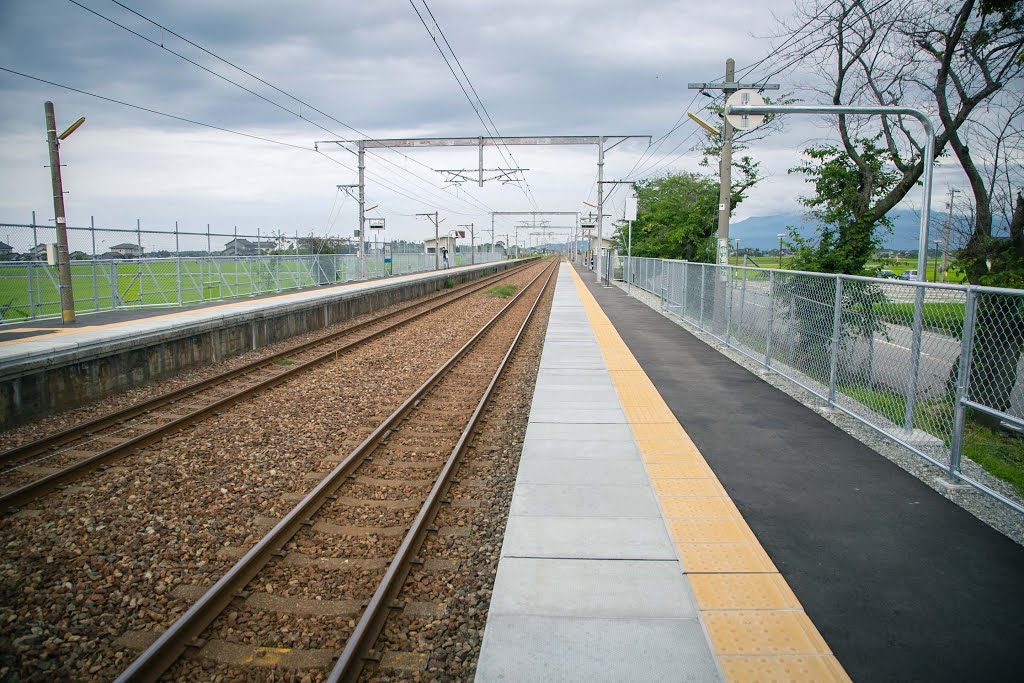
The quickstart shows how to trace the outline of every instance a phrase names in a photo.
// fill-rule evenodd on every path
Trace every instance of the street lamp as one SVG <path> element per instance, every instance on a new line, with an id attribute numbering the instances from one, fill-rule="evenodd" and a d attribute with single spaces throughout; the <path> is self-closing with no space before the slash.
<path id="1" fill-rule="evenodd" d="M 780 233 L 776 235 L 779 239 L 779 249 L 778 247 L 779 255 L 779 269 L 782 269 L 783 240 L 785 236 L 785 233 Z"/>

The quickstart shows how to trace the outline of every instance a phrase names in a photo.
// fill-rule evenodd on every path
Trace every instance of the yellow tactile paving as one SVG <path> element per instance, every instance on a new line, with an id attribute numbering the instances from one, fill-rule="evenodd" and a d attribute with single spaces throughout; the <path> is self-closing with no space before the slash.
<path id="1" fill-rule="evenodd" d="M 777 569 L 759 543 L 752 542 L 738 543 L 716 543 L 701 542 L 697 543 L 682 543 L 676 545 L 684 570 L 691 578 L 698 573 L 730 573 L 741 572 L 745 573 L 764 572 L 777 573 Z"/>
<path id="2" fill-rule="evenodd" d="M 758 573 L 742 574 L 709 573 L 705 574 L 695 574 L 689 577 L 700 610 L 798 610 L 802 608 L 797 599 L 781 576 L 776 573 Z"/>
<path id="3" fill-rule="evenodd" d="M 789 681 L 851 681 L 833 655 L 825 656 L 781 656 L 765 657 L 729 656 L 720 658 L 723 673 L 729 683 L 767 683 Z"/>
<path id="4" fill-rule="evenodd" d="M 714 477 L 704 479 L 652 479 L 652 486 L 657 497 L 725 497 L 725 493 L 719 482 Z"/>
<path id="5" fill-rule="evenodd" d="M 804 612 L 791 610 L 785 611 L 758 610 L 754 611 L 701 611 L 713 646 L 718 655 L 803 655 L 832 654 Z"/>
<path id="6" fill-rule="evenodd" d="M 667 519 L 669 529 L 675 543 L 699 542 L 722 543 L 735 543 L 750 542 L 754 540 L 753 534 L 742 519 L 692 519 Z"/>
<path id="7" fill-rule="evenodd" d="M 682 518 L 701 518 L 738 519 L 742 517 L 731 501 L 726 498 L 716 497 L 706 498 L 663 498 L 660 502 L 663 513 L 667 519 Z"/>
<path id="8" fill-rule="evenodd" d="M 655 479 L 689 479 L 708 478 L 714 476 L 709 467 L 704 462 L 691 462 L 689 463 L 651 463 L 646 466 L 650 478 Z"/>
<path id="9" fill-rule="evenodd" d="M 683 571 L 687 574 L 722 671 L 728 681 L 850 681 L 840 664 L 834 657 L 787 584 L 696 447 L 575 271 L 571 271 L 622 405 L 678 553 Z"/>

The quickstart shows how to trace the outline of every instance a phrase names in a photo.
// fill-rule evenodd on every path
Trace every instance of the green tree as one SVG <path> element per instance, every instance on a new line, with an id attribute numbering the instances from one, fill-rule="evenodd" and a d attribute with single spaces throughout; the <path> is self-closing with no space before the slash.
<path id="1" fill-rule="evenodd" d="M 794 227 L 790 227 L 790 245 L 795 253 L 794 265 L 798 270 L 863 275 L 866 262 L 881 245 L 883 235 L 891 230 L 892 222 L 886 215 L 877 216 L 869 212 L 871 205 L 889 193 L 899 179 L 899 173 L 891 166 L 887 151 L 875 145 L 876 139 L 857 140 L 860 150 L 859 161 L 855 162 L 844 150 L 834 145 L 815 145 L 804 150 L 806 161 L 788 172 L 803 174 L 813 182 L 815 194 L 800 198 L 800 203 L 808 209 L 807 214 L 819 223 L 815 238 L 804 236 Z"/>
<path id="2" fill-rule="evenodd" d="M 640 257 L 669 258 L 708 262 L 714 259 L 714 250 L 710 240 L 716 229 L 718 182 L 701 174 L 685 172 L 639 181 L 634 185 L 637 195 L 637 219 L 633 224 L 632 255 Z M 613 237 L 621 253 L 625 251 L 627 238 L 625 229 L 621 226 Z"/>

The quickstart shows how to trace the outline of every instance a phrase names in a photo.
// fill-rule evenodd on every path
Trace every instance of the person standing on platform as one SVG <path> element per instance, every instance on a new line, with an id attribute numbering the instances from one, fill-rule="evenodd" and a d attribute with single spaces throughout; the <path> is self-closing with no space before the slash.
<path id="1" fill-rule="evenodd" d="M 441 247 L 441 251 L 442 262 L 444 270 L 449 268 L 448 257 L 448 250 L 446 247 Z"/>

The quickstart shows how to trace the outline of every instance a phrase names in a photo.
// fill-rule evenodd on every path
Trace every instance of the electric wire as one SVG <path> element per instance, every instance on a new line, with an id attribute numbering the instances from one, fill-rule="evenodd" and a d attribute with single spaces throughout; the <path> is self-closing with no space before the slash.
<path id="1" fill-rule="evenodd" d="M 322 130 L 349 143 L 356 142 L 306 117 L 280 104 L 223 75 L 216 72 L 104 15 L 73 0 L 67 0 L 73 4 L 99 17 L 197 67 Z M 254 79 L 272 89 L 363 137 L 369 139 L 371 136 L 321 110 L 226 59 L 116 0 L 110 0 L 120 7 L 214 58 Z M 442 187 L 374 152 L 370 152 L 371 155 L 428 185 L 434 191 L 445 193 L 447 202 L 452 196 Z M 398 152 L 401 156 L 434 172 L 430 166 L 390 146 L 385 148 Z M 454 197 L 468 205 L 474 205 L 487 211 L 493 210 L 472 196 L 472 202 L 464 198 Z M 418 201 L 430 204 L 437 200 L 424 201 L 421 197 Z M 378 174 L 368 171 L 373 176 L 379 178 Z"/>
<path id="2" fill-rule="evenodd" d="M 492 129 L 485 120 L 479 109 L 482 109 L 486 112 L 486 108 L 482 101 L 477 97 L 480 107 L 478 108 L 476 103 L 470 95 L 445 52 L 441 47 L 436 37 L 430 29 L 425 19 L 413 0 L 409 0 L 410 4 L 436 47 L 477 117 L 480 121 L 489 137 L 497 144 L 496 138 L 500 136 L 496 128 Z M 467 85 L 476 93 L 468 76 L 462 68 L 457 57 L 451 48 L 439 24 L 434 20 L 435 27 L 448 46 L 453 58 L 458 64 L 464 75 Z M 527 187 L 520 186 L 528 200 L 536 207 L 536 203 Z M 512 163 L 496 144 L 503 161 L 512 168 Z M 421 1 L 433 20 L 433 16 L 424 0 Z M 486 115 L 490 120 L 490 114 Z M 511 157 L 511 149 L 508 153 Z"/>

